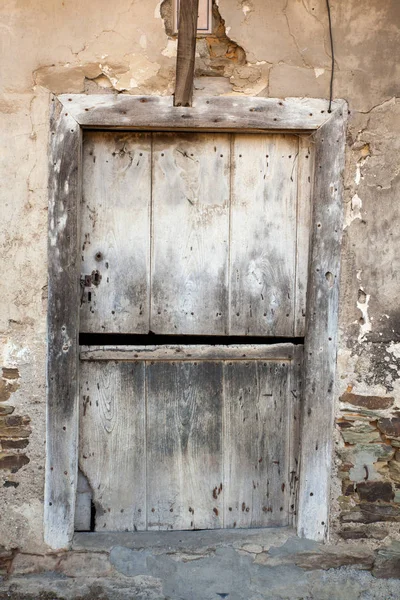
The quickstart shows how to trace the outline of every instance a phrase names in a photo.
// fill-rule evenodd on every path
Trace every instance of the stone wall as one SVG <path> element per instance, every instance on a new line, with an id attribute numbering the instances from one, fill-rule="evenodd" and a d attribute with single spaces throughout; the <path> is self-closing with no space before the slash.
<path id="1" fill-rule="evenodd" d="M 8 551 L 43 552 L 43 495 L 45 448 L 45 361 L 47 202 L 47 148 L 50 94 L 66 92 L 152 94 L 172 94 L 174 86 L 176 42 L 171 30 L 170 0 L 120 0 L 54 1 L 6 0 L 0 7 L 1 38 L 0 127 L 2 134 L 0 228 L 3 285 L 0 318 L 3 376 L 0 389 L 0 471 L 2 479 L 0 541 Z M 331 539 L 368 538 L 367 544 L 377 545 L 399 537 L 400 505 L 400 279 L 399 175 L 400 75 L 400 4 L 395 0 L 331 0 L 336 66 L 333 95 L 347 100 L 351 111 L 348 131 L 340 322 L 341 338 L 338 357 L 336 450 L 332 471 Z M 230 94 L 236 95 L 329 97 L 330 49 L 325 0 L 221 0 L 214 7 L 214 33 L 197 41 L 196 95 Z"/>

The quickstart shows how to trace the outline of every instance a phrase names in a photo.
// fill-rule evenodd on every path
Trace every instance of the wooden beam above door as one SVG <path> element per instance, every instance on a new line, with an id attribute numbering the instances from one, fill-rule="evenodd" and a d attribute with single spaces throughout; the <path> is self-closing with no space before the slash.
<path id="1" fill-rule="evenodd" d="M 196 44 L 196 38 L 199 0 L 181 0 L 179 10 L 178 45 L 177 51 L 176 74 L 176 81 L 174 99 L 174 106 L 191 106 L 192 101 Z"/>

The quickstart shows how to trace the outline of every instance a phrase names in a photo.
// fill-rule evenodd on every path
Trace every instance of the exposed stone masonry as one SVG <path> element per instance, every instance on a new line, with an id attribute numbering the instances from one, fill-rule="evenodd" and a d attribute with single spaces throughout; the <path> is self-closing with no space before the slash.
<path id="1" fill-rule="evenodd" d="M 0 469 L 7 471 L 12 475 L 16 473 L 20 468 L 29 463 L 29 459 L 25 452 L 25 450 L 29 443 L 29 437 L 31 433 L 30 420 L 30 416 L 13 415 L 15 408 L 7 403 L 11 396 L 19 387 L 19 371 L 15 368 L 3 368 L 0 384 Z M 6 479 L 3 484 L 4 487 L 18 487 L 19 483 L 12 478 Z"/>
<path id="2" fill-rule="evenodd" d="M 373 530 L 369 524 L 379 522 L 400 522 L 400 410 L 392 408 L 394 404 L 394 398 L 389 396 L 385 397 L 360 395 L 347 391 L 341 397 L 341 417 L 336 421 L 345 445 L 337 451 L 343 463 L 339 466 L 339 475 L 342 480 L 342 496 L 338 499 L 342 510 L 340 517 L 342 524 L 358 523 L 368 524 L 365 528 L 344 527 L 340 532 L 341 537 L 348 539 L 375 538 L 380 539 L 385 536 L 385 530 L 381 529 Z"/>

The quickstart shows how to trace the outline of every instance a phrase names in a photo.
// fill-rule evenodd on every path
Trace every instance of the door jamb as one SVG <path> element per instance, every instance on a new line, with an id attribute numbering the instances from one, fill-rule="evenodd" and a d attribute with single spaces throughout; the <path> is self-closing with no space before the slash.
<path id="1" fill-rule="evenodd" d="M 197 99 L 193 107 L 174 107 L 171 97 L 143 96 L 66 94 L 52 98 L 50 143 L 49 183 L 48 294 L 46 466 L 44 513 L 45 542 L 53 549 L 65 549 L 71 546 L 73 535 L 78 463 L 78 432 L 79 390 L 78 381 L 79 339 L 80 260 L 79 209 L 81 197 L 82 161 L 82 129 L 200 131 L 310 133 L 315 149 L 312 224 L 307 300 L 304 373 L 301 428 L 300 480 L 298 499 L 297 530 L 300 536 L 316 540 L 326 540 L 328 530 L 332 443 L 334 416 L 334 389 L 337 347 L 340 253 L 343 212 L 343 179 L 347 106 L 345 101 L 337 100 L 332 103 L 332 112 L 328 114 L 326 101 L 318 99 L 290 99 L 213 97 Z"/>

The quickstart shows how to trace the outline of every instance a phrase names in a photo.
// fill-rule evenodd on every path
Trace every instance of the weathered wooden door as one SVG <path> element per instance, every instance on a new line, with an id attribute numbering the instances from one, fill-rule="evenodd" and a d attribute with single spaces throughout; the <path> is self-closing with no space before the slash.
<path id="1" fill-rule="evenodd" d="M 299 136 L 278 134 L 86 132 L 84 140 L 83 197 L 81 214 L 82 262 L 81 332 L 86 343 L 92 334 L 104 334 L 99 344 L 81 347 L 80 461 L 82 496 L 93 500 L 92 530 L 198 529 L 284 525 L 292 523 L 296 507 L 299 408 L 307 274 L 312 162 L 307 140 Z M 107 334 L 120 334 L 121 345 L 107 345 Z M 90 515 L 81 517 L 76 527 L 89 529 Z"/>

